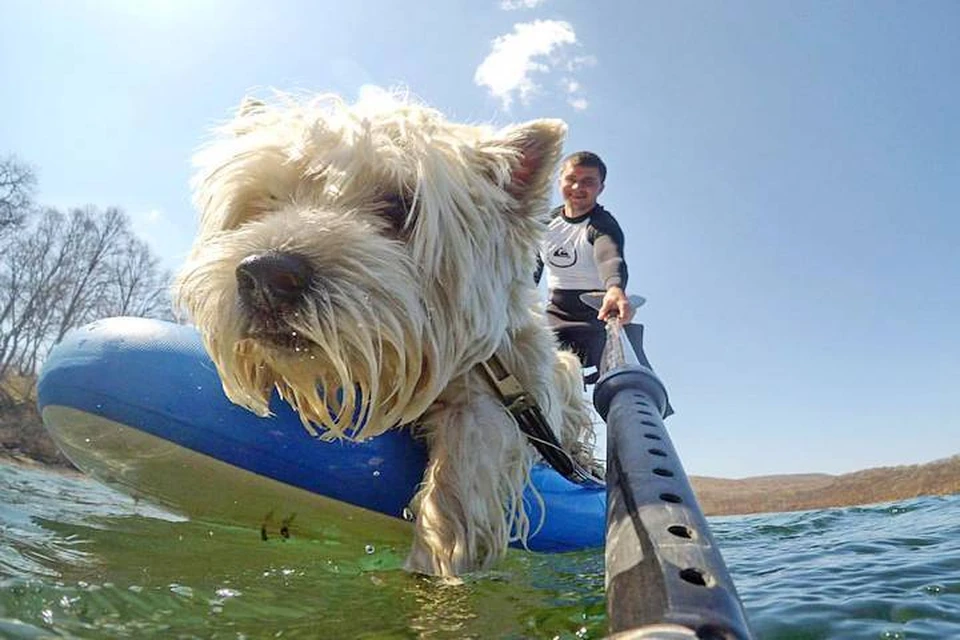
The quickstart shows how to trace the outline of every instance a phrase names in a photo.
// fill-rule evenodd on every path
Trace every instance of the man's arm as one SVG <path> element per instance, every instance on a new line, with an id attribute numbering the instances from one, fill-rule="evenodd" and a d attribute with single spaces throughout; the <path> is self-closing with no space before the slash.
<path id="1" fill-rule="evenodd" d="M 614 236 L 607 234 L 598 234 L 594 240 L 593 245 L 595 261 L 597 265 L 599 277 L 605 288 L 618 287 L 622 289 L 626 287 L 628 276 L 626 261 L 623 256 L 622 235 L 619 243 Z"/>
<path id="2" fill-rule="evenodd" d="M 632 319 L 634 312 L 624 291 L 628 280 L 628 272 L 624 254 L 624 237 L 621 229 L 613 217 L 604 209 L 591 219 L 594 255 L 599 277 L 606 290 L 598 318 L 604 320 L 615 311 L 624 323 L 628 322 Z"/>

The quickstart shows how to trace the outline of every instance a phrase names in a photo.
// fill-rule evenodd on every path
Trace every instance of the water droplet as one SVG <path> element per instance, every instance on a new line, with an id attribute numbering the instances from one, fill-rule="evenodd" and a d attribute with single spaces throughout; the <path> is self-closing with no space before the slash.
<path id="1" fill-rule="evenodd" d="M 372 544 L 367 544 L 365 547 L 365 552 L 369 555 L 374 553 L 375 552 L 375 548 Z"/>

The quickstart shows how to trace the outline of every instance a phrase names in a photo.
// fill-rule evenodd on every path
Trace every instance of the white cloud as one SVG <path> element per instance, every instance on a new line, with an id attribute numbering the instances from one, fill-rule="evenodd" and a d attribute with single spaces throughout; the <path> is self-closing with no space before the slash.
<path id="1" fill-rule="evenodd" d="M 575 71 L 582 68 L 595 66 L 597 62 L 595 56 L 589 55 L 580 55 L 572 58 L 566 62 L 566 67 L 567 71 Z"/>
<path id="2" fill-rule="evenodd" d="M 523 103 L 528 103 L 530 97 L 541 88 L 533 79 L 534 74 L 547 74 L 557 68 L 570 69 L 572 65 L 578 65 L 579 58 L 571 58 L 563 52 L 564 48 L 575 45 L 577 41 L 575 31 L 567 21 L 538 20 L 533 22 L 514 24 L 514 32 L 494 38 L 491 52 L 476 69 L 474 80 L 477 85 L 487 87 L 491 94 L 502 101 L 504 108 L 510 107 L 516 94 Z"/>
<path id="3" fill-rule="evenodd" d="M 582 85 L 576 79 L 569 77 L 565 77 L 561 80 L 560 85 L 567 94 L 567 103 L 577 111 L 583 111 L 587 109 L 589 105 L 588 100 L 583 95 Z"/>
<path id="4" fill-rule="evenodd" d="M 531 9 L 543 4 L 547 0 L 501 0 L 500 7 L 502 10 L 509 11 L 521 9 Z"/>

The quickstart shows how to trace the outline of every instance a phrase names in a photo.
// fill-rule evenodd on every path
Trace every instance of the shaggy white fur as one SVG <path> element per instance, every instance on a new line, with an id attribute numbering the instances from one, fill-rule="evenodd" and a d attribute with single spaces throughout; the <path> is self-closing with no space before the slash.
<path id="1" fill-rule="evenodd" d="M 332 95 L 303 99 L 280 95 L 274 104 L 245 100 L 232 121 L 196 155 L 195 202 L 201 216 L 199 235 L 174 287 L 177 302 L 199 328 L 230 400 L 264 416 L 274 389 L 297 410 L 306 428 L 323 437 L 369 438 L 401 425 L 410 425 L 427 440 L 430 461 L 414 504 L 415 536 L 407 567 L 418 572 L 452 576 L 491 565 L 514 539 L 525 540 L 532 530 L 521 501 L 535 453 L 476 366 L 496 352 L 537 402 L 565 447 L 579 456 L 592 450 L 593 429 L 581 392 L 579 361 L 569 353 L 560 352 L 544 321 L 531 275 L 548 204 L 551 175 L 561 152 L 565 126 L 558 120 L 539 120 L 501 130 L 448 122 L 436 111 L 399 96 L 379 94 L 379 98 L 351 105 Z"/>

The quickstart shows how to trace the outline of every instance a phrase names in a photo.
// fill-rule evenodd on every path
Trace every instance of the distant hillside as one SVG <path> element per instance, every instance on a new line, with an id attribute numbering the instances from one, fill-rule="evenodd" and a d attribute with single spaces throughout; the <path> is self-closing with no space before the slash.
<path id="1" fill-rule="evenodd" d="M 810 474 L 777 475 L 740 479 L 726 479 L 691 476 L 690 480 L 701 507 L 706 515 L 723 515 L 804 510 L 831 507 L 848 506 L 901 500 L 927 495 L 943 495 L 960 493 L 960 454 L 952 457 L 918 465 L 874 468 L 842 475 Z"/>

